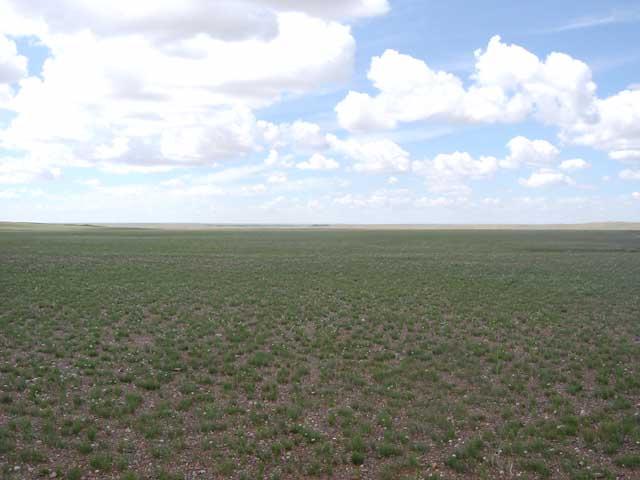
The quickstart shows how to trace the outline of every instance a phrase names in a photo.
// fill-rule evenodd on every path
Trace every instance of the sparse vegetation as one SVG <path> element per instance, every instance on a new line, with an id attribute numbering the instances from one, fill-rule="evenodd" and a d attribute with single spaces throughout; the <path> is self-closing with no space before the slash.
<path id="1" fill-rule="evenodd" d="M 636 232 L 346 231 L 164 231 L 87 228 L 0 231 L 0 478 L 17 479 L 51 476 L 58 478 L 170 479 L 187 478 L 387 478 L 391 479 L 532 478 L 577 479 L 633 477 L 640 467 L 640 238 Z"/>

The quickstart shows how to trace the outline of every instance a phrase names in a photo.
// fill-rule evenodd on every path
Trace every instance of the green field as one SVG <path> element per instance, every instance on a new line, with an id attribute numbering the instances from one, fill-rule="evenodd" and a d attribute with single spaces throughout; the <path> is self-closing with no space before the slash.
<path id="1" fill-rule="evenodd" d="M 166 231 L 80 227 L 0 229 L 0 478 L 298 479 L 303 478 L 371 479 L 552 478 L 557 479 L 640 478 L 640 232 L 468 231 L 331 231 L 309 230 Z"/>

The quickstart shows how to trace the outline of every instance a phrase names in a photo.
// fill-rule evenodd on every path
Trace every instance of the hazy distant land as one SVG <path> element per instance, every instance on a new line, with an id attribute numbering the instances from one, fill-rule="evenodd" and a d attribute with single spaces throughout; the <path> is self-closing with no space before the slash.
<path id="1" fill-rule="evenodd" d="M 238 229 L 289 229 L 340 230 L 563 230 L 586 231 L 633 231 L 640 230 L 640 222 L 601 222 L 558 224 L 274 224 L 190 223 L 47 223 L 25 222 L 0 222 L 0 230 L 77 230 L 96 228 L 119 228 L 165 230 L 215 230 Z"/>

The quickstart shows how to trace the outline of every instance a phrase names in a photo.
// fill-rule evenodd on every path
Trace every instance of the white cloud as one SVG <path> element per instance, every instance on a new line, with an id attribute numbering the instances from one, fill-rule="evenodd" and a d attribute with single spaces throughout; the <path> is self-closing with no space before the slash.
<path id="1" fill-rule="evenodd" d="M 467 86 L 456 76 L 446 72 L 434 70 L 422 60 L 390 50 L 372 59 L 368 77 L 378 92 L 374 95 L 351 91 L 335 108 L 339 122 L 342 127 L 352 131 L 368 131 L 395 128 L 399 124 L 420 121 L 459 123 L 513 123 L 532 118 L 544 124 L 558 127 L 560 138 L 566 143 L 588 146 L 609 152 L 612 158 L 624 160 L 637 160 L 640 141 L 640 90 L 630 88 L 606 98 L 597 98 L 591 70 L 586 64 L 563 53 L 553 51 L 543 60 L 522 47 L 505 43 L 497 35 L 489 41 L 487 49 L 475 51 L 476 63 Z M 511 159 L 504 159 L 502 166 L 508 167 Z M 547 157 L 552 155 L 553 150 L 548 150 Z M 545 165 L 539 160 L 538 166 Z"/>
<path id="2" fill-rule="evenodd" d="M 351 74 L 355 43 L 348 26 L 294 11 L 288 2 L 233 2 L 234 11 L 246 4 L 249 13 L 254 6 L 274 10 L 278 27 L 273 38 L 226 41 L 196 34 L 204 23 L 210 29 L 225 18 L 211 18 L 214 11 L 205 9 L 194 25 L 190 23 L 195 11 L 211 2 L 179 2 L 175 0 L 129 2 L 126 10 L 133 20 L 123 19 L 124 31 L 111 31 L 108 24 L 117 5 L 66 0 L 64 5 L 44 6 L 43 16 L 48 25 L 40 39 L 53 55 L 45 61 L 41 76 L 22 79 L 16 94 L 0 85 L 0 106 L 5 106 L 15 113 L 7 128 L 0 131 L 0 147 L 28 156 L 35 150 L 50 149 L 50 153 L 63 152 L 63 156 L 48 155 L 43 167 L 62 168 L 71 165 L 97 166 L 107 170 L 123 172 L 152 172 L 193 165 L 211 165 L 237 159 L 263 149 L 268 140 L 267 125 L 256 120 L 252 110 L 278 102 L 283 95 L 297 95 L 347 79 Z M 317 125 L 300 121 L 282 127 L 289 143 L 314 148 L 327 146 Z M 359 15 L 375 11 L 380 2 L 353 1 L 344 6 L 331 2 L 325 7 L 306 5 L 294 10 L 324 11 L 327 17 Z M 59 25 L 55 22 L 81 21 L 86 15 L 107 23 L 97 25 L 87 24 L 94 32 Z M 179 42 L 157 42 L 156 36 L 148 34 L 147 28 L 170 35 L 186 34 Z M 19 4 L 22 11 L 32 12 L 45 4 L 27 1 Z M 0 11 L 7 6 L 0 0 Z M 0 53 L 8 49 L 0 45 Z"/>
<path id="3" fill-rule="evenodd" d="M 394 185 L 398 183 L 399 181 L 399 179 L 398 178 L 394 176 L 390 176 L 387 180 L 387 183 L 390 185 Z"/>
<path id="4" fill-rule="evenodd" d="M 476 180 L 491 177 L 497 170 L 499 164 L 497 158 L 486 156 L 475 158 L 467 152 L 456 152 L 449 154 L 439 154 L 433 160 L 413 161 L 412 166 L 412 171 L 421 176 L 425 177 L 428 189 L 432 192 L 461 195 L 466 195 L 470 193 L 470 189 L 467 184 L 467 180 Z"/>
<path id="5" fill-rule="evenodd" d="M 421 208 L 444 207 L 448 207 L 464 205 L 468 202 L 467 198 L 463 196 L 461 197 L 441 196 L 433 198 L 429 197 L 421 197 L 417 199 L 414 203 L 415 206 Z"/>
<path id="6" fill-rule="evenodd" d="M 386 208 L 405 207 L 413 204 L 415 200 L 411 192 L 405 189 L 383 189 L 367 194 L 354 194 L 350 193 L 334 197 L 332 203 L 343 207 L 354 208 Z"/>
<path id="7" fill-rule="evenodd" d="M 293 11 L 328 19 L 373 16 L 386 13 L 389 8 L 386 0 L 307 1 L 303 2 L 288 0 L 217 0 L 213 2 L 206 0 L 137 0 L 133 3 L 126 0 L 112 0 L 105 2 L 90 0 L 60 0 L 54 4 L 37 0 L 15 0 L 7 2 L 12 11 L 28 18 L 42 18 L 50 31 L 57 33 L 75 33 L 87 29 L 101 36 L 143 35 L 161 44 L 167 44 L 200 35 L 227 41 L 252 40 L 268 40 L 278 35 L 278 14 Z"/>
<path id="8" fill-rule="evenodd" d="M 280 160 L 280 155 L 278 151 L 272 148 L 269 152 L 268 156 L 265 158 L 264 163 L 269 166 L 277 165 Z"/>
<path id="9" fill-rule="evenodd" d="M 276 172 L 268 176 L 267 181 L 268 183 L 273 184 L 283 184 L 287 182 L 288 178 L 286 174 L 282 172 Z"/>
<path id="10" fill-rule="evenodd" d="M 259 207 L 266 210 L 268 210 L 272 209 L 282 204 L 286 201 L 286 197 L 282 196 L 278 196 L 264 203 Z"/>
<path id="11" fill-rule="evenodd" d="M 510 140 L 507 145 L 510 152 L 506 158 L 500 162 L 500 166 L 504 168 L 516 168 L 522 165 L 537 166 L 547 166 L 554 163 L 560 152 L 554 145 L 544 140 L 530 140 L 522 136 L 518 136 Z"/>
<path id="12" fill-rule="evenodd" d="M 626 169 L 619 173 L 619 177 L 624 180 L 640 180 L 640 170 L 636 170 Z"/>
<path id="13" fill-rule="evenodd" d="M 27 58 L 18 54 L 15 42 L 0 33 L 0 84 L 11 84 L 17 82 L 27 76 Z"/>
<path id="14" fill-rule="evenodd" d="M 493 36 L 485 50 L 475 51 L 476 63 L 471 85 L 466 89 L 461 79 L 447 72 L 435 71 L 421 60 L 388 49 L 382 56 L 372 58 L 368 77 L 379 92 L 375 97 L 363 93 L 351 92 L 335 107 L 340 125 L 349 130 L 362 131 L 395 127 L 399 123 L 427 120 L 441 120 L 453 122 L 518 122 L 532 115 L 544 123 L 556 125 L 569 125 L 583 118 L 592 118 L 595 86 L 591 79 L 591 71 L 587 65 L 564 54 L 553 52 L 543 61 L 522 47 L 503 43 L 499 36 Z"/>
<path id="15" fill-rule="evenodd" d="M 560 170 L 570 171 L 581 170 L 589 168 L 590 164 L 584 160 L 579 158 L 574 159 L 570 159 L 562 161 L 559 166 Z"/>
<path id="16" fill-rule="evenodd" d="M 634 192 L 631 195 L 633 196 L 631 197 L 637 200 L 640 200 L 640 192 Z"/>
<path id="17" fill-rule="evenodd" d="M 176 166 L 168 165 L 134 165 L 126 163 L 120 163 L 102 162 L 97 165 L 99 170 L 106 173 L 117 175 L 142 174 L 153 174 L 170 172 L 176 169 Z"/>
<path id="18" fill-rule="evenodd" d="M 640 150 L 628 149 L 630 150 L 618 150 L 609 152 L 609 156 L 611 159 L 623 162 L 633 162 L 640 161 Z"/>
<path id="19" fill-rule="evenodd" d="M 582 121 L 566 127 L 561 134 L 564 139 L 573 143 L 609 151 L 611 158 L 622 161 L 640 159 L 638 152 L 638 145 L 640 145 L 640 90 L 625 90 L 604 99 L 598 99 L 595 103 L 597 115 L 596 120 L 591 122 Z"/>
<path id="20" fill-rule="evenodd" d="M 502 204 L 502 200 L 500 198 L 492 197 L 484 197 L 481 202 L 483 205 L 492 206 L 498 206 Z"/>
<path id="21" fill-rule="evenodd" d="M 551 169 L 541 169 L 532 173 L 528 178 L 519 180 L 520 185 L 529 188 L 539 188 L 548 186 L 561 184 L 572 185 L 575 183 L 571 178 L 564 174 Z"/>
<path id="22" fill-rule="evenodd" d="M 19 159 L 11 157 L 2 157 L 0 160 L 0 184 L 21 184 L 44 180 L 49 180 L 57 178 L 61 175 L 61 170 L 56 167 L 51 167 L 44 165 L 33 158 L 26 160 Z"/>
<path id="23" fill-rule="evenodd" d="M 84 29 L 89 29 L 98 35 L 107 36 L 142 34 L 164 42 L 173 41 L 200 34 L 210 35 L 225 40 L 236 40 L 250 38 L 272 38 L 277 32 L 277 24 L 274 12 L 259 5 L 255 2 L 220 0 L 214 3 L 198 0 L 189 1 L 167 0 L 138 0 L 134 3 L 123 0 L 112 0 L 105 2 L 86 0 L 60 0 L 54 4 L 37 0 L 20 0 L 10 2 L 16 7 L 15 11 L 29 17 L 39 17 L 44 19 L 50 30 L 59 33 L 75 33 Z"/>
<path id="24" fill-rule="evenodd" d="M 333 159 L 326 157 L 320 154 L 316 153 L 307 160 L 303 162 L 296 164 L 296 168 L 303 170 L 333 170 L 339 168 L 339 163 Z"/>
<path id="25" fill-rule="evenodd" d="M 351 17 L 368 17 L 386 14 L 390 9 L 388 0 L 306 0 L 302 2 L 299 0 L 259 0 L 260 3 L 268 4 L 281 9 L 286 9 L 303 10 L 310 14 L 319 16 L 332 18 Z"/>
<path id="26" fill-rule="evenodd" d="M 352 138 L 347 140 L 342 140 L 333 135 L 328 135 L 327 138 L 328 143 L 335 152 L 355 162 L 353 168 L 356 172 L 371 173 L 400 172 L 407 172 L 410 168 L 410 161 L 409 154 L 393 141 L 386 139 L 360 140 Z"/>
<path id="27" fill-rule="evenodd" d="M 99 187 L 103 184 L 102 183 L 99 179 L 95 178 L 91 178 L 91 179 L 82 180 L 78 182 L 82 185 L 89 187 L 95 188 Z"/>
<path id="28" fill-rule="evenodd" d="M 393 209 L 405 211 L 414 208 L 420 209 L 431 208 L 461 206 L 469 204 L 469 198 L 462 196 L 458 197 L 444 196 L 435 197 L 417 196 L 408 189 L 381 189 L 368 194 L 356 194 L 350 193 L 336 196 L 331 199 L 332 204 L 342 207 L 348 207 L 354 209 Z"/>
<path id="29" fill-rule="evenodd" d="M 267 157 L 264 161 L 264 164 L 269 167 L 277 167 L 290 168 L 294 166 L 293 155 L 290 154 L 282 155 L 275 149 L 271 149 Z"/>
<path id="30" fill-rule="evenodd" d="M 444 174 L 448 175 L 472 178 L 484 178 L 494 173 L 497 169 L 498 161 L 493 157 L 482 157 L 475 159 L 469 154 L 465 152 L 455 152 L 451 154 L 441 154 L 436 156 L 432 162 L 432 167 Z"/>
<path id="31" fill-rule="evenodd" d="M 202 183 L 223 184 L 227 184 L 247 179 L 251 179 L 257 174 L 261 173 L 265 170 L 265 166 L 260 164 L 255 165 L 247 165 L 227 168 L 196 178 L 196 181 Z"/>
<path id="32" fill-rule="evenodd" d="M 372 59 L 368 77 L 380 93 L 375 97 L 356 92 L 350 92 L 345 99 L 336 106 L 339 123 L 345 128 L 355 131 L 360 130 L 365 131 L 384 128 L 393 128 L 400 122 L 408 122 L 438 116 L 450 116 L 458 107 L 464 95 L 464 89 L 460 80 L 453 75 L 443 72 L 435 72 L 420 60 L 401 54 L 394 50 L 386 50 L 383 55 Z"/>
<path id="33" fill-rule="evenodd" d="M 0 109 L 6 109 L 10 108 L 15 92 L 14 84 L 26 77 L 28 73 L 27 66 L 27 58 L 18 54 L 15 42 L 4 35 L 0 33 Z M 3 12 L 0 8 L 0 16 Z M 0 32 L 2 32 L 2 28 L 0 28 Z"/>
<path id="34" fill-rule="evenodd" d="M 299 120 L 292 123 L 285 123 L 277 125 L 269 122 L 259 121 L 257 126 L 262 130 L 265 141 L 275 148 L 282 148 L 289 147 L 299 151 L 306 151 L 326 148 L 327 144 L 326 138 L 318 124 Z"/>
<path id="35" fill-rule="evenodd" d="M 220 160 L 231 160 L 236 159 L 256 149 L 256 124 L 252 113 L 247 108 L 237 108 L 218 115 L 212 115 L 202 120 L 201 124 L 194 125 L 169 131 L 162 136 L 160 147 L 161 156 L 173 162 L 199 164 L 206 163 L 215 163 Z"/>

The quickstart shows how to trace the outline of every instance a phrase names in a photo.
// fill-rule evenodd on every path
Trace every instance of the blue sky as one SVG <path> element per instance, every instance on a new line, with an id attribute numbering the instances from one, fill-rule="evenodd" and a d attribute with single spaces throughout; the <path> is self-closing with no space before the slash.
<path id="1" fill-rule="evenodd" d="M 348 0 L 342 1 L 240 0 L 224 5 L 200 0 L 151 2 L 66 0 L 53 9 L 40 2 L 0 0 L 0 220 L 62 222 L 341 223 L 565 223 L 599 221 L 640 221 L 640 9 L 639 1 L 439 2 L 405 0 Z"/>

